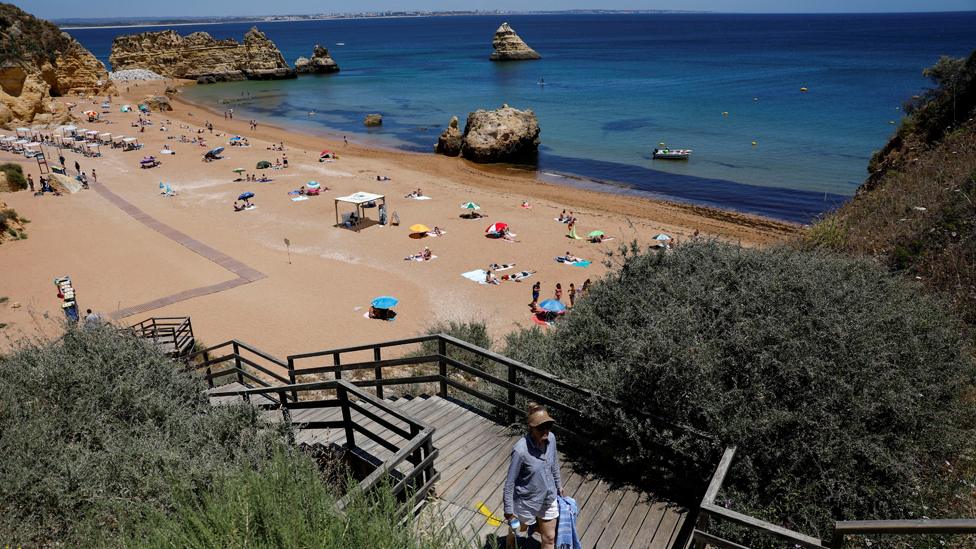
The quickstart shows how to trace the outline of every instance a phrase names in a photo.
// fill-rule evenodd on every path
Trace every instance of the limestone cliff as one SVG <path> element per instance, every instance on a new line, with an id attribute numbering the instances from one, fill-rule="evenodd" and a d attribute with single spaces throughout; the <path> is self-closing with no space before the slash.
<path id="1" fill-rule="evenodd" d="M 459 122 L 457 117 L 453 115 L 448 126 L 439 137 L 438 141 L 435 146 L 435 153 L 442 154 L 448 156 L 459 156 L 462 145 L 462 135 L 458 126 Z"/>
<path id="2" fill-rule="evenodd" d="M 337 72 L 341 69 L 329 53 L 328 49 L 316 44 L 311 58 L 299 57 L 295 62 L 295 68 L 298 73 L 326 74 Z"/>
<path id="3" fill-rule="evenodd" d="M 540 55 L 523 41 L 506 21 L 496 30 L 493 41 L 494 52 L 490 55 L 490 60 L 495 61 L 526 60 L 542 59 Z"/>
<path id="4" fill-rule="evenodd" d="M 282 79 L 295 77 L 295 70 L 289 67 L 275 44 L 255 27 L 246 32 L 242 44 L 233 39 L 218 40 L 203 31 L 183 36 L 172 30 L 117 36 L 113 42 L 110 61 L 114 70 L 137 69 L 147 69 L 167 77 L 195 79 L 203 83 L 252 79 Z"/>
<path id="5" fill-rule="evenodd" d="M 105 66 L 76 41 L 51 23 L 38 19 L 10 4 L 0 4 L 0 127 L 9 128 L 23 125 L 64 123 L 71 118 L 63 106 L 52 104 L 51 97 L 75 94 L 87 95 L 105 91 L 110 85 Z"/>

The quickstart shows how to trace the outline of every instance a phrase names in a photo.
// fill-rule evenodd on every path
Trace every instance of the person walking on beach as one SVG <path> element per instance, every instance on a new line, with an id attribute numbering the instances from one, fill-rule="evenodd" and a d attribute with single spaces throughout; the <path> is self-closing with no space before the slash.
<path id="1" fill-rule="evenodd" d="M 59 162 L 62 167 L 66 166 L 65 165 L 65 157 L 59 151 Z"/>
<path id="2" fill-rule="evenodd" d="M 571 308 L 574 306 L 575 300 L 577 293 L 574 283 L 570 283 L 568 292 L 569 304 Z"/>
<path id="3" fill-rule="evenodd" d="M 591 284 L 591 280 L 589 278 L 584 281 L 580 291 L 581 295 L 588 295 L 590 288 Z"/>
<path id="4" fill-rule="evenodd" d="M 537 281 L 532 287 L 532 303 L 537 303 L 539 299 L 541 290 L 541 283 Z"/>
<path id="5" fill-rule="evenodd" d="M 536 525 L 541 537 L 541 549 L 554 549 L 559 506 L 558 497 L 563 495 L 555 436 L 551 431 L 555 422 L 543 406 L 530 401 L 528 405 L 526 422 L 529 432 L 515 443 L 511 453 L 511 459 L 503 490 L 504 518 L 510 526 L 506 541 L 506 549 L 514 549 L 516 545 L 516 530 L 525 531 L 530 525 Z"/>
<path id="6" fill-rule="evenodd" d="M 348 146 L 348 141 L 346 135 L 343 136 L 344 144 L 344 145 Z"/>
<path id="7" fill-rule="evenodd" d="M 31 174 L 27 174 L 27 181 L 30 192 L 34 192 L 35 188 L 34 182 Z"/>
<path id="8" fill-rule="evenodd" d="M 97 183 L 97 178 L 96 171 L 97 170 L 93 169 L 91 171 L 91 177 L 93 182 Z"/>
<path id="9" fill-rule="evenodd" d="M 555 297 L 556 301 L 561 301 L 562 294 L 562 290 L 561 283 L 557 283 L 555 289 Z"/>
<path id="10" fill-rule="evenodd" d="M 80 165 L 78 161 L 75 161 L 74 165 L 75 167 L 75 169 L 79 176 L 80 175 L 81 175 Z"/>

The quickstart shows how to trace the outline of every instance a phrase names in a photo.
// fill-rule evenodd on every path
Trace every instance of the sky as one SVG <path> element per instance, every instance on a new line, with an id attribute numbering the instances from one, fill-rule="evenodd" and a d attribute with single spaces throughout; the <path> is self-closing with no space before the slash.
<path id="1" fill-rule="evenodd" d="M 477 0 L 460 3 L 455 0 L 342 0 L 327 2 L 319 0 L 202 0 L 133 1 L 103 0 L 14 0 L 13 4 L 39 17 L 50 19 L 70 18 L 186 16 L 304 14 L 332 12 L 399 11 L 422 10 L 431 11 L 466 10 L 558 10 L 595 8 L 606 9 L 674 9 L 736 13 L 813 13 L 949 11 L 976 11 L 976 0 L 817 0 L 725 0 L 536 0 L 530 3 L 523 0 Z"/>

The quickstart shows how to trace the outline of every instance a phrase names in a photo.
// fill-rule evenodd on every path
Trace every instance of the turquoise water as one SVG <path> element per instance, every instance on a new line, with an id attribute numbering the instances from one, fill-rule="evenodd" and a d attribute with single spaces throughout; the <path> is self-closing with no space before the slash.
<path id="1" fill-rule="evenodd" d="M 293 81 L 228 83 L 189 89 L 187 99 L 214 105 L 231 99 L 237 118 L 251 118 L 418 151 L 429 151 L 452 114 L 463 120 L 469 111 L 507 104 L 536 111 L 542 128 L 539 170 L 613 182 L 657 196 L 757 213 L 794 221 L 806 221 L 848 198 L 863 180 L 871 153 L 884 145 L 901 116 L 900 104 L 929 85 L 920 72 L 943 54 L 961 56 L 972 51 L 976 12 L 949 14 L 825 15 L 582 15 L 439 17 L 271 23 L 259 25 L 292 62 L 318 42 L 328 47 L 343 70 L 336 75 L 304 77 Z M 518 63 L 488 62 L 492 32 L 505 18 L 544 59 Z M 89 29 L 70 32 L 106 62 L 113 35 L 150 29 Z M 695 150 L 690 162 L 651 161 L 650 150 L 659 142 Z M 181 32 L 205 30 L 217 37 L 241 37 L 249 25 L 202 25 L 177 28 Z M 367 131 L 361 120 L 368 111 L 384 114 L 384 127 Z"/>

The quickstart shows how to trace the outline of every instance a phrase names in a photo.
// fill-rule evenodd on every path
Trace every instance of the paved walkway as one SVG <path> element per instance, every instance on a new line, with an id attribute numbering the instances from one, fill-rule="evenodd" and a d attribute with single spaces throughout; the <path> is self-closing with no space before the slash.
<path id="1" fill-rule="evenodd" d="M 233 258 L 159 221 L 99 183 L 91 183 L 90 187 L 101 196 L 144 225 L 156 231 L 193 252 L 215 263 L 236 275 L 235 279 L 207 286 L 193 288 L 144 303 L 118 310 L 111 315 L 113 319 L 119 319 L 194 298 L 227 290 L 268 277 L 264 273 L 252 268 Z"/>

